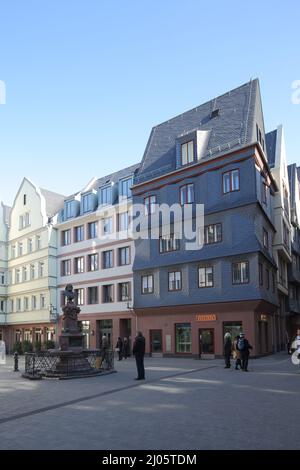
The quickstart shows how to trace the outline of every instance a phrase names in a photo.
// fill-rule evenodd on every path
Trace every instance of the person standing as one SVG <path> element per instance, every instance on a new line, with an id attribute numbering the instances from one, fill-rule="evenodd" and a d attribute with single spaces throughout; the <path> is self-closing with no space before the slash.
<path id="1" fill-rule="evenodd" d="M 145 378 L 144 362 L 145 348 L 145 339 L 141 332 L 139 331 L 137 336 L 135 339 L 133 347 L 133 353 L 135 356 L 136 363 L 138 376 L 134 379 L 137 380 L 144 380 Z"/>
<path id="2" fill-rule="evenodd" d="M 237 343 L 237 348 L 240 353 L 241 356 L 242 370 L 248 372 L 248 362 L 250 353 L 250 349 L 253 349 L 249 342 L 245 337 L 244 333 L 240 333 L 238 342 Z"/>
<path id="3" fill-rule="evenodd" d="M 124 337 L 123 344 L 123 355 L 124 359 L 128 359 L 127 358 L 129 354 L 129 343 L 127 337 Z"/>
<path id="4" fill-rule="evenodd" d="M 106 333 L 104 333 L 101 340 L 101 353 L 102 363 L 105 359 L 108 363 L 108 350 L 109 346 L 108 339 L 106 335 Z"/>
<path id="5" fill-rule="evenodd" d="M 238 341 L 240 337 L 239 338 L 239 334 L 234 341 L 234 352 L 235 366 L 235 370 L 238 370 L 242 368 L 241 361 L 241 356 L 240 352 L 237 348 Z"/>
<path id="6" fill-rule="evenodd" d="M 122 360 L 123 344 L 121 337 L 118 337 L 118 339 L 116 345 L 116 349 L 118 352 L 119 359 L 117 360 L 121 361 Z"/>
<path id="7" fill-rule="evenodd" d="M 227 332 L 224 337 L 224 348 L 225 364 L 225 368 L 230 368 L 231 366 L 230 360 L 232 348 L 232 345 L 231 336 L 229 332 Z"/>

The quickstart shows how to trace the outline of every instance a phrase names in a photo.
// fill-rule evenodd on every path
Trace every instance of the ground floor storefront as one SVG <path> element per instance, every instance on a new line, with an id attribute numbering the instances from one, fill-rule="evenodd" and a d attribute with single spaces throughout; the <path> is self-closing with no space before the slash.
<path id="1" fill-rule="evenodd" d="M 28 352 L 47 348 L 56 343 L 57 330 L 57 326 L 52 323 L 41 323 L 37 324 L 29 324 L 7 325 L 0 326 L 0 340 L 5 341 L 7 353 L 12 353 L 18 344 L 19 345 L 17 349 L 21 352 Z"/>
<path id="2" fill-rule="evenodd" d="M 246 301 L 244 302 L 237 302 L 168 307 L 158 308 L 136 309 L 138 324 L 137 328 L 142 331 L 146 339 L 146 353 L 152 355 L 175 356 L 189 356 L 201 358 L 219 357 L 223 355 L 224 339 L 225 332 L 229 332 L 233 340 L 242 330 L 253 347 L 252 355 L 257 356 L 273 353 L 280 344 L 282 340 L 278 332 L 275 320 L 277 313 L 277 307 L 264 301 Z"/>

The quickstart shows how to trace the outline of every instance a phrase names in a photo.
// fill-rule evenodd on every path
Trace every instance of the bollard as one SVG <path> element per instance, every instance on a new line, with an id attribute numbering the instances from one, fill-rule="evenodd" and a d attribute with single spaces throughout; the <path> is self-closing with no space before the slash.
<path id="1" fill-rule="evenodd" d="M 14 354 L 14 372 L 15 372 L 19 371 L 18 364 L 18 353 L 17 350 Z"/>

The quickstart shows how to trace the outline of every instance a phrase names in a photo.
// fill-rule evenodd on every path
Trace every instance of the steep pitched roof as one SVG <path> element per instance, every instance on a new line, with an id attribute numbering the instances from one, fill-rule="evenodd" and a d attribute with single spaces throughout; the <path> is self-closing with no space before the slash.
<path id="1" fill-rule="evenodd" d="M 140 165 L 141 164 L 135 164 L 118 171 L 110 174 L 106 176 L 100 178 L 95 181 L 94 185 L 94 189 L 98 189 L 99 187 L 103 186 L 112 182 L 117 183 L 120 179 L 125 178 L 130 175 L 135 173 L 138 169 Z"/>
<path id="2" fill-rule="evenodd" d="M 63 207 L 64 201 L 66 197 L 60 194 L 41 188 L 40 189 L 41 193 L 44 197 L 46 202 L 46 209 L 47 215 L 48 217 L 52 217 L 54 215 Z"/>
<path id="3" fill-rule="evenodd" d="M 266 134 L 266 147 L 268 159 L 269 164 L 271 168 L 275 166 L 276 149 L 277 135 L 277 129 Z"/>
<path id="4" fill-rule="evenodd" d="M 255 79 L 210 101 L 171 119 L 153 128 L 149 138 L 135 183 L 141 183 L 176 170 L 176 139 L 180 136 L 193 130 L 210 131 L 206 149 L 202 158 L 208 159 L 214 158 L 223 153 L 241 148 L 248 144 L 256 141 L 256 122 L 264 134 L 264 130 L 259 81 Z M 216 117 L 212 117 L 212 111 L 219 109 Z"/>

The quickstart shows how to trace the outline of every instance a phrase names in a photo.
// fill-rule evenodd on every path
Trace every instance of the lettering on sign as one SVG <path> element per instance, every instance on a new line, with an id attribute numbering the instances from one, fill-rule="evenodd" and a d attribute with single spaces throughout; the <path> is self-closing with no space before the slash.
<path id="1" fill-rule="evenodd" d="M 216 321 L 217 319 L 217 318 L 216 314 L 198 314 L 200 315 L 196 315 L 196 321 Z"/>

